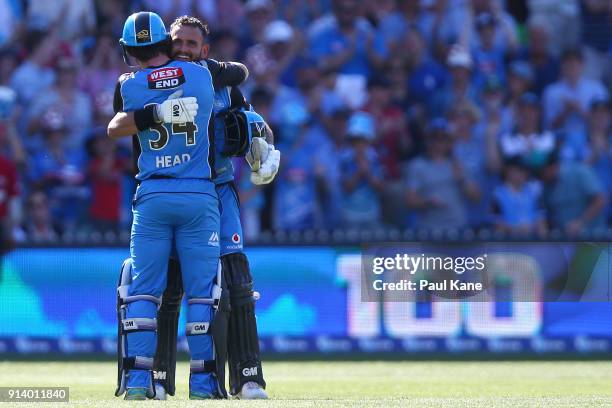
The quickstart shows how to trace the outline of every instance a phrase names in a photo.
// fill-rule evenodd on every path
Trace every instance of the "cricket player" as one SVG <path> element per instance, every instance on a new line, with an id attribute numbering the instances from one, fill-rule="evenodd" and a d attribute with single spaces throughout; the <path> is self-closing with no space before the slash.
<path id="1" fill-rule="evenodd" d="M 236 85 L 246 80 L 246 75 L 238 81 L 240 75 L 227 75 L 242 64 L 222 63 L 205 59 L 210 48 L 207 43 L 208 27 L 195 17 L 183 16 L 176 19 L 171 28 L 171 37 L 173 41 L 172 57 L 178 60 L 198 61 L 209 66 L 213 64 L 211 71 L 215 87 L 214 122 L 214 136 L 215 153 L 214 157 L 215 181 L 217 188 L 221 218 L 220 238 L 221 242 L 221 258 L 224 279 L 229 289 L 231 307 L 227 345 L 229 352 L 230 384 L 232 394 L 243 399 L 267 399 L 259 354 L 258 339 L 254 313 L 252 281 L 246 257 L 242 251 L 243 247 L 238 197 L 233 180 L 233 169 L 230 157 L 244 154 L 244 138 L 232 134 L 228 129 L 239 128 L 236 124 L 241 119 L 228 112 L 249 108 Z M 158 315 L 158 331 L 159 339 L 155 362 L 157 398 L 164 399 L 166 394 L 175 395 L 174 377 L 176 361 L 176 341 L 179 309 L 183 293 L 180 266 L 178 262 L 171 259 L 168 272 L 168 283 Z M 280 154 L 271 144 L 273 135 L 266 123 L 259 133 L 251 136 L 265 136 L 270 144 L 262 143 L 259 148 L 268 151 L 267 158 L 252 175 L 252 181 L 257 184 L 266 184 L 272 181 L 278 169 Z M 120 122 L 122 132 L 128 133 L 135 130 L 135 120 L 124 116 Z M 255 156 L 246 155 L 254 169 Z M 218 378 L 224 378 L 218 363 Z M 224 352 L 215 342 L 218 352 Z M 258 138 L 251 139 L 259 143 Z"/>
<path id="2" fill-rule="evenodd" d="M 173 243 L 183 268 L 182 277 L 189 304 L 187 332 L 191 356 L 190 399 L 211 399 L 221 392 L 214 371 L 214 349 L 210 331 L 222 291 L 217 284 L 219 248 L 219 217 L 217 193 L 212 178 L 213 169 L 209 162 L 209 148 L 208 127 L 213 104 L 214 92 L 211 74 L 207 67 L 198 64 L 172 60 L 168 57 L 171 43 L 163 22 L 156 13 L 142 12 L 130 15 L 124 25 L 121 43 L 126 61 L 133 57 L 141 70 L 121 75 L 117 85 L 114 103 L 116 110 L 130 112 L 148 105 L 154 106 L 164 123 L 137 132 L 138 184 L 133 203 L 133 220 L 130 246 L 131 266 L 122 270 L 118 290 L 120 342 L 118 396 L 124 392 L 127 400 L 141 400 L 154 397 L 153 360 L 156 348 L 157 312 L 166 283 L 168 259 Z M 113 136 L 112 121 L 109 125 L 109 136 Z"/>

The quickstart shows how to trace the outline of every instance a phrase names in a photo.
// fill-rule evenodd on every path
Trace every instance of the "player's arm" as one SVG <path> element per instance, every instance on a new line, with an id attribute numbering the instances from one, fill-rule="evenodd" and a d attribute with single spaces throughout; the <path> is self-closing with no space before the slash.
<path id="1" fill-rule="evenodd" d="M 247 67 L 243 64 L 236 62 L 220 62 L 213 59 L 207 59 L 206 62 L 212 78 L 213 80 L 213 86 L 216 91 L 225 87 L 235 87 L 245 82 L 249 74 Z"/>
<path id="2" fill-rule="evenodd" d="M 115 91 L 113 106 L 116 113 L 107 126 L 107 133 L 109 137 L 115 138 L 131 136 L 141 131 L 158 126 L 163 123 L 177 123 L 192 122 L 196 116 L 198 107 L 196 98 L 191 97 L 181 98 L 182 90 L 177 91 L 161 104 L 152 104 L 137 110 L 129 112 L 123 112 L 123 101 L 120 90 L 121 82 L 118 82 Z"/>
<path id="3" fill-rule="evenodd" d="M 123 98 L 121 91 L 121 85 L 127 78 L 127 73 L 120 76 L 115 88 L 113 100 L 113 108 L 115 115 L 108 124 L 107 129 L 107 133 L 109 137 L 114 138 L 125 136 L 131 136 L 137 133 L 138 130 L 135 125 L 134 120 L 134 112 L 123 112 L 124 107 Z"/>

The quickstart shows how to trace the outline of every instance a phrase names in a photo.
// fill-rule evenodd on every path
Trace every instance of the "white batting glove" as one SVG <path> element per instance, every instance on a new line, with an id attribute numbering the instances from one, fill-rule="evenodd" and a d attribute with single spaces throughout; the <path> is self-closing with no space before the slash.
<path id="1" fill-rule="evenodd" d="M 268 184 L 273 181 L 279 169 L 280 163 L 280 158 L 281 154 L 280 151 L 275 149 L 273 145 L 268 144 L 268 153 L 266 159 L 262 161 L 260 166 L 257 171 L 252 172 L 250 178 L 252 183 L 256 185 L 261 185 Z"/>
<path id="2" fill-rule="evenodd" d="M 156 115 L 163 123 L 179 123 L 194 122 L 198 109 L 197 99 L 194 97 L 189 97 L 181 98 L 183 90 L 179 89 L 168 97 L 168 99 L 161 104 L 155 105 Z"/>

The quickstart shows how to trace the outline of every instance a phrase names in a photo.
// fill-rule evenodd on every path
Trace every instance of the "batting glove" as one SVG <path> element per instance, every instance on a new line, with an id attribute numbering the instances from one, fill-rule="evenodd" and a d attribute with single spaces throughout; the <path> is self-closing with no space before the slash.
<path id="1" fill-rule="evenodd" d="M 168 97 L 168 99 L 161 104 L 155 105 L 155 112 L 158 122 L 171 123 L 179 123 L 194 122 L 198 109 L 197 99 L 194 97 L 189 97 L 181 98 L 183 90 L 179 89 Z"/>

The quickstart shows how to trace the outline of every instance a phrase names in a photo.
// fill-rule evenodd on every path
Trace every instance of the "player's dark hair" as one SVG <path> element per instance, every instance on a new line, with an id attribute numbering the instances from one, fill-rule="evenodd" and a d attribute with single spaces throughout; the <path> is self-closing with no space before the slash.
<path id="1" fill-rule="evenodd" d="M 169 56 L 170 58 L 171 52 L 172 43 L 169 37 L 164 40 L 160 42 L 151 45 L 145 46 L 125 46 L 125 50 L 131 57 L 135 58 L 140 61 L 147 61 L 159 55 Z"/>
<path id="2" fill-rule="evenodd" d="M 188 26 L 196 28 L 200 30 L 204 40 L 206 42 L 210 33 L 209 29 L 208 24 L 193 16 L 184 15 L 176 18 L 173 22 L 170 27 L 170 32 L 176 27 L 184 26 Z"/>

